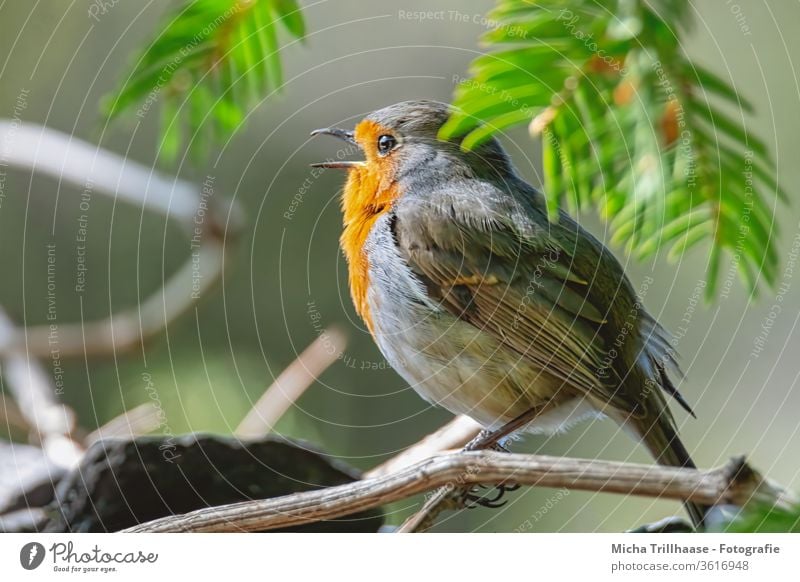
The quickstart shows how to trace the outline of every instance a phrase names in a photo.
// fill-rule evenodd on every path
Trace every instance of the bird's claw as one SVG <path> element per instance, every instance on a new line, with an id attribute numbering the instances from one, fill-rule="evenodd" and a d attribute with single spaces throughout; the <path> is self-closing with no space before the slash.
<path id="1" fill-rule="evenodd" d="M 494 494 L 485 494 L 477 493 L 477 491 L 487 489 L 490 487 L 481 484 L 463 491 L 460 497 L 462 505 L 469 509 L 475 508 L 479 506 L 489 508 L 499 508 L 506 504 L 507 500 L 503 499 L 506 493 L 514 491 L 521 487 L 517 484 L 502 484 L 494 486 Z M 463 451 L 470 451 L 484 449 L 507 453 L 512 452 L 500 442 L 495 442 L 487 447 L 484 443 L 495 433 L 485 428 L 471 441 L 464 447 Z"/>
<path id="2" fill-rule="evenodd" d="M 507 503 L 507 499 L 503 499 L 508 492 L 514 491 L 520 488 L 519 484 L 501 484 L 493 487 L 495 493 L 491 494 L 480 494 L 475 492 L 480 489 L 488 489 L 488 486 L 483 485 L 479 485 L 468 490 L 462 494 L 462 502 L 466 508 L 471 509 L 478 507 L 493 508 L 497 508 L 501 507 Z"/>

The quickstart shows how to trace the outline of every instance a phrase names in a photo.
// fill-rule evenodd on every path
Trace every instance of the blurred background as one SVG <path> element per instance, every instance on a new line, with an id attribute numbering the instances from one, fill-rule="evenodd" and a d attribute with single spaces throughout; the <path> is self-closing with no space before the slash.
<path id="1" fill-rule="evenodd" d="M 325 139 L 309 140 L 309 131 L 320 126 L 351 126 L 367 112 L 407 98 L 448 99 L 481 48 L 477 42 L 490 1 L 303 2 L 308 38 L 284 48 L 285 84 L 282 92 L 261 102 L 238 133 L 200 165 L 185 158 L 170 166 L 157 160 L 157 115 L 125 116 L 107 127 L 98 113 L 100 98 L 118 85 L 132 58 L 155 32 L 168 2 L 116 2 L 97 20 L 86 15 L 90 3 L 43 0 L 35 3 L 7 2 L 0 5 L 0 117 L 47 126 L 197 184 L 212 178 L 215 197 L 237 201 L 242 209 L 240 236 L 225 258 L 223 279 L 200 302 L 140 348 L 101 357 L 63 357 L 63 401 L 77 413 L 79 425 L 90 431 L 157 394 L 164 416 L 160 430 L 231 433 L 270 383 L 324 329 L 335 325 L 349 337 L 346 351 L 290 409 L 277 425 L 277 433 L 308 440 L 362 470 L 373 467 L 447 422 L 451 415 L 424 402 L 388 367 L 353 310 L 346 283 L 346 266 L 337 244 L 341 223 L 338 199 L 344 176 L 331 171 L 312 176 L 308 164 L 335 155 L 339 144 Z M 697 247 L 676 264 L 659 257 L 647 263 L 634 263 L 615 247 L 637 290 L 651 277 L 644 304 L 676 338 L 686 377 L 680 388 L 697 413 L 697 421 L 676 410 L 684 440 L 699 466 L 712 467 L 745 453 L 755 467 L 789 488 L 800 490 L 799 358 L 800 272 L 793 273 L 800 231 L 800 209 L 794 204 L 774 208 L 782 264 L 778 287 L 751 298 L 737 279 L 726 285 L 727 262 L 723 264 L 719 297 L 709 304 L 703 301 L 707 247 Z M 18 325 L 84 323 L 135 307 L 190 257 L 190 233 L 153 212 L 96 194 L 84 208 L 80 188 L 3 164 L 0 206 L 0 305 Z M 728 80 L 755 105 L 757 115 L 747 125 L 767 141 L 776 159 L 779 180 L 792 196 L 800 179 L 800 136 L 799 125 L 800 3 L 694 3 L 696 25 L 686 48 L 695 59 Z M 605 495 L 526 488 L 515 493 L 501 510 L 478 509 L 442 516 L 439 531 L 617 531 L 681 511 L 678 504 Z M 568 433 L 550 438 L 532 437 L 514 445 L 514 451 L 650 462 L 648 455 L 611 422 L 582 423 Z M 519 130 L 504 140 L 522 175 L 540 185 L 539 145 Z M 76 291 L 77 230 L 85 229 L 85 288 Z M 388 523 L 399 523 L 418 505 L 416 498 L 389 507 Z M 579 218 L 599 239 L 609 242 L 605 225 L 592 214 Z M 7 423 L 0 427 L 1 439 L 25 440 L 26 434 Z M 442 17 L 420 20 L 403 14 L 416 11 L 442 11 Z M 48 282 L 48 248 L 56 248 Z"/>

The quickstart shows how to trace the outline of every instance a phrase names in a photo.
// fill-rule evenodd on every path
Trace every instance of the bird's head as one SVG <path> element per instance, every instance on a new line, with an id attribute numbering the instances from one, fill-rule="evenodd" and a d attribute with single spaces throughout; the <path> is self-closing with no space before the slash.
<path id="1" fill-rule="evenodd" d="M 311 165 L 315 167 L 345 169 L 349 173 L 342 199 L 344 227 L 340 242 L 350 266 L 349 283 L 355 306 L 371 330 L 372 328 L 367 299 L 368 265 L 363 250 L 372 229 L 380 217 L 390 211 L 395 201 L 409 191 L 425 193 L 454 182 L 471 179 L 505 180 L 513 171 L 506 155 L 496 140 L 492 139 L 470 152 L 461 151 L 461 139 L 441 140 L 438 136 L 440 128 L 449 118 L 451 110 L 448 105 L 434 101 L 418 100 L 398 103 L 373 112 L 360 121 L 352 131 L 338 128 L 316 129 L 311 135 L 330 135 L 343 140 L 361 153 L 363 159 L 355 161 L 339 159 Z"/>
<path id="2" fill-rule="evenodd" d="M 363 160 L 339 160 L 316 163 L 313 167 L 345 169 L 349 171 L 348 183 L 344 193 L 345 212 L 350 207 L 379 211 L 387 206 L 413 183 L 435 188 L 436 183 L 459 178 L 485 177 L 493 174 L 500 177 L 512 170 L 506 155 L 497 141 L 493 139 L 471 152 L 465 152 L 460 149 L 460 139 L 443 140 L 438 137 L 439 131 L 450 115 L 450 105 L 430 100 L 404 101 L 378 110 L 366 116 L 352 131 L 338 128 L 328 128 L 313 130 L 312 135 L 331 135 L 347 142 L 362 152 Z"/>

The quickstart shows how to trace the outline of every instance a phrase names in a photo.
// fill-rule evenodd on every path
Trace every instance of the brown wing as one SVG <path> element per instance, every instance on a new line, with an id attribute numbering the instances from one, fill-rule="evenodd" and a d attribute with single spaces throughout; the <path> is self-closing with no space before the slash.
<path id="1" fill-rule="evenodd" d="M 608 366 L 607 328 L 606 315 L 609 305 L 598 305 L 589 298 L 589 283 L 572 273 L 572 258 L 563 247 L 525 227 L 517 225 L 508 213 L 488 212 L 484 205 L 481 214 L 467 218 L 454 209 L 424 201 L 410 201 L 398 207 L 395 215 L 394 232 L 398 248 L 410 267 L 426 285 L 431 296 L 436 297 L 453 315 L 493 335 L 505 345 L 579 391 L 625 410 L 631 410 L 632 403 L 617 390 L 619 383 L 614 366 Z M 604 369 L 612 379 L 603 379 Z"/>

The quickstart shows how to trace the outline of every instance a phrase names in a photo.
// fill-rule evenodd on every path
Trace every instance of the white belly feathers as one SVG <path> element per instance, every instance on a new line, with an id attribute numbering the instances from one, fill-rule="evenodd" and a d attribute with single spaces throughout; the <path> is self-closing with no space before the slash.
<path id="1" fill-rule="evenodd" d="M 391 240 L 388 217 L 382 217 L 376 224 L 365 246 L 369 264 L 370 283 L 367 296 L 376 342 L 390 365 L 426 400 L 442 406 L 455 414 L 468 415 L 487 428 L 496 429 L 529 409 L 560 388 L 560 382 L 552 376 L 534 368 L 531 363 L 503 346 L 489 334 L 451 315 L 426 295 L 424 287 L 402 260 Z M 587 400 L 565 396 L 563 405 L 537 419 L 526 431 L 551 433 L 561 431 L 584 418 L 599 415 Z"/>

